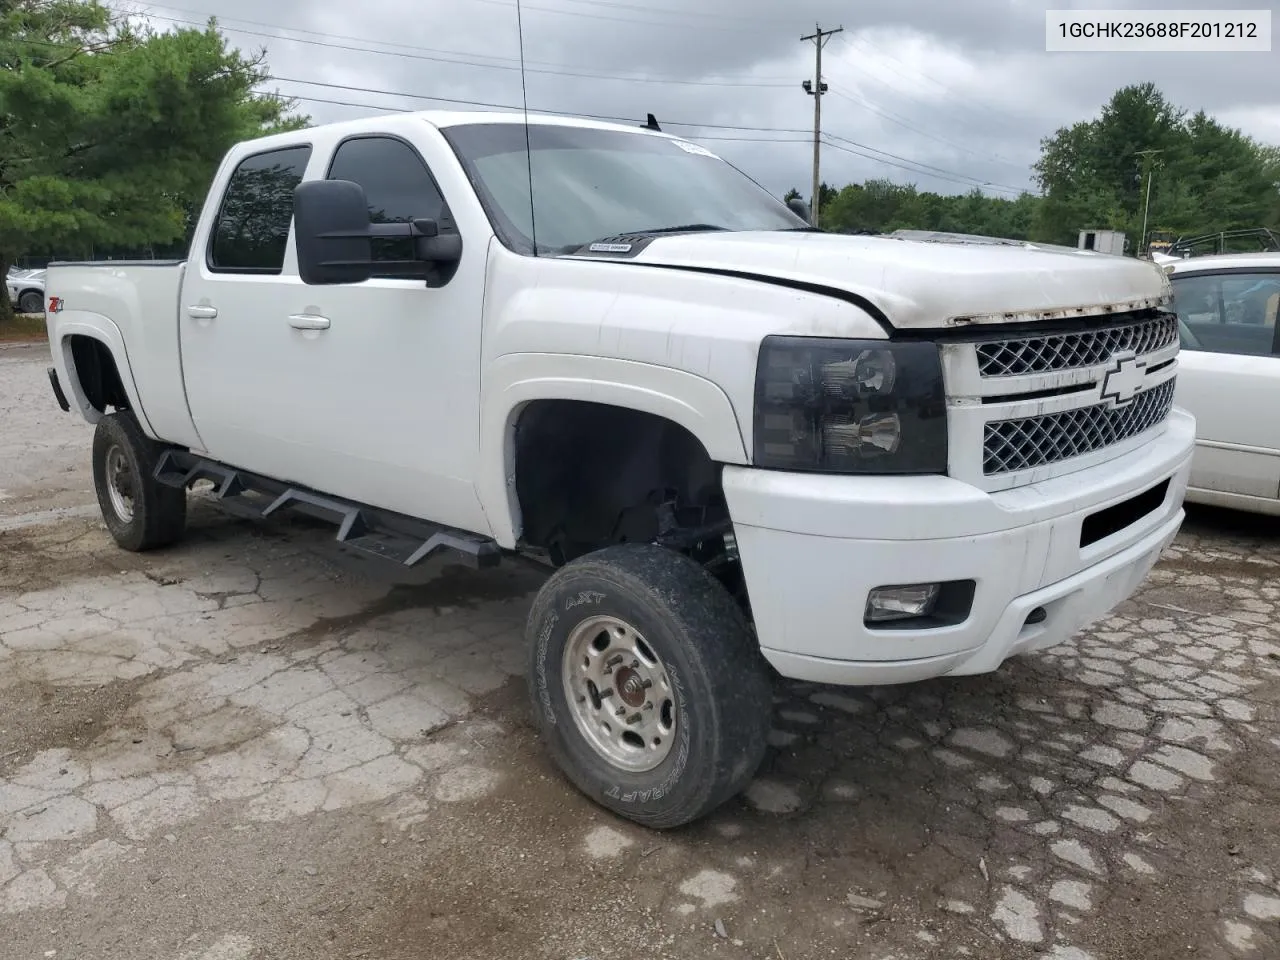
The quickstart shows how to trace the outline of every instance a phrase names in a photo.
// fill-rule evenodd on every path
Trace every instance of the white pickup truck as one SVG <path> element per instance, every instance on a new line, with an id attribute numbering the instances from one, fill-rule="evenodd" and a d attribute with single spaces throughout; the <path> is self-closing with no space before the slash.
<path id="1" fill-rule="evenodd" d="M 188 487 L 204 478 L 228 508 L 259 517 L 290 507 L 333 519 L 343 543 L 410 565 L 441 552 L 482 566 L 518 552 L 554 567 L 527 620 L 529 682 L 537 721 L 566 776 L 597 802 L 638 822 L 664 828 L 697 819 L 742 789 L 762 762 L 771 721 L 771 675 L 852 686 L 991 672 L 1009 657 L 1060 642 L 1132 594 L 1180 527 L 1195 421 L 1173 405 L 1179 338 L 1165 274 L 1143 261 L 1053 247 L 826 235 L 714 153 L 659 131 L 560 118 L 432 112 L 311 128 L 237 145 L 219 168 L 185 262 L 55 264 L 48 272 L 51 377 L 58 400 L 97 425 L 91 463 L 107 528 L 124 549 L 160 548 L 183 535 Z"/>

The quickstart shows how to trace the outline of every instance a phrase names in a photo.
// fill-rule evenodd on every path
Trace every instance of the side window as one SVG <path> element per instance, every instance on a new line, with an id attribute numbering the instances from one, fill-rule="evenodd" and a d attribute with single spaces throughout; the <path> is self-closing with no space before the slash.
<path id="1" fill-rule="evenodd" d="M 293 191 L 303 177 L 312 147 L 303 145 L 255 155 L 244 159 L 232 174 L 222 201 L 214 227 L 208 254 L 208 265 L 215 271 L 278 274 L 282 270 L 293 211 Z"/>
<path id="2" fill-rule="evenodd" d="M 443 198 L 424 162 L 412 147 L 400 140 L 388 137 L 364 137 L 343 142 L 336 151 L 327 178 L 355 182 L 365 189 L 372 223 L 408 222 L 417 218 L 440 219 L 444 206 Z M 373 242 L 374 262 L 414 260 L 413 240 L 408 238 L 376 238 Z M 376 273 L 373 276 L 404 276 L 394 272 Z"/>
<path id="3" fill-rule="evenodd" d="M 1280 338 L 1276 315 L 1280 312 L 1280 272 L 1240 272 L 1173 276 L 1174 306 L 1179 317 L 1184 349 L 1257 356 L 1280 355 Z"/>

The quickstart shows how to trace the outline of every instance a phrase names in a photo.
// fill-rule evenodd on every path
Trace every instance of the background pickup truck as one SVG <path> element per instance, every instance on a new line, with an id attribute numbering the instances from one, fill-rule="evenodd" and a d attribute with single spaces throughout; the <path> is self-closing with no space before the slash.
<path id="1" fill-rule="evenodd" d="M 532 708 L 550 749 L 570 780 L 598 802 L 640 823 L 666 828 L 700 817 L 743 788 L 763 758 L 771 711 L 770 671 L 822 683 L 879 684 L 993 671 L 1009 656 L 1062 641 L 1132 593 L 1179 528 L 1195 423 L 1173 405 L 1179 334 L 1163 272 L 1138 260 L 1022 245 L 826 235 L 705 148 L 655 131 L 572 120 L 432 112 L 307 129 L 236 146 L 217 173 L 185 263 L 56 264 L 47 272 L 54 394 L 97 426 L 91 459 L 105 522 L 120 546 L 139 551 L 174 543 L 185 528 L 187 488 L 208 479 L 227 508 L 259 517 L 290 507 L 333 519 L 346 545 L 411 565 L 441 551 L 481 567 L 517 550 L 555 568 L 533 604 L 527 627 Z"/>

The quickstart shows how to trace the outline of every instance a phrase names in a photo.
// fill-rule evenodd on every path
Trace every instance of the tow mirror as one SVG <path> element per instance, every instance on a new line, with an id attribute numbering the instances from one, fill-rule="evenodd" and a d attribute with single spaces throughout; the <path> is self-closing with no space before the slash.
<path id="1" fill-rule="evenodd" d="M 441 220 L 423 218 L 407 222 L 372 223 L 364 188 L 352 181 L 320 180 L 301 183 L 294 191 L 295 234 L 300 278 L 308 285 L 356 284 L 364 281 L 374 274 L 426 280 L 429 286 L 441 286 L 451 278 L 462 258 L 462 240 L 447 212 L 442 210 Z M 374 239 L 412 239 L 412 260 L 372 259 Z"/>
<path id="2" fill-rule="evenodd" d="M 304 283 L 310 285 L 356 284 L 367 280 L 372 272 L 372 243 L 368 205 L 363 187 L 353 182 L 337 180 L 317 180 L 300 183 L 294 190 L 294 224 L 299 272 Z"/>

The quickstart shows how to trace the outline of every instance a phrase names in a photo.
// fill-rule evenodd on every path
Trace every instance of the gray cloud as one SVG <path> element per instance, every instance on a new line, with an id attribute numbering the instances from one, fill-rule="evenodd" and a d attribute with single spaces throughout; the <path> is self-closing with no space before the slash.
<path id="1" fill-rule="evenodd" d="M 722 139 L 703 142 L 779 192 L 809 183 L 811 150 L 812 100 L 799 87 L 812 74 L 813 48 L 798 39 L 816 24 L 845 27 L 824 52 L 824 76 L 833 91 L 823 100 L 824 130 L 843 139 L 823 150 L 824 180 L 838 183 L 880 176 L 943 192 L 960 192 L 978 183 L 997 193 L 1032 186 L 1030 164 L 1038 157 L 1039 141 L 1059 127 L 1094 115 L 1113 91 L 1124 84 L 1153 81 L 1180 107 L 1206 110 L 1264 140 L 1280 143 L 1280 94 L 1275 83 L 1280 54 L 1049 54 L 1044 51 L 1044 13 L 1047 8 L 1116 7 L 1123 3 L 1012 0 L 741 0 L 525 0 L 524 13 L 530 107 L 637 118 L 651 111 L 682 136 L 778 138 L 777 144 Z M 171 0 L 173 6 L 145 3 L 135 8 L 162 17 L 200 21 L 215 14 L 234 42 L 247 49 L 266 47 L 274 76 L 410 94 L 518 105 L 521 96 L 515 9 L 513 0 L 272 0 Z M 426 100 L 278 81 L 276 89 L 297 96 L 415 109 L 438 106 Z M 299 106 L 319 121 L 347 119 L 376 110 L 303 101 Z M 677 128 L 675 122 L 774 128 L 782 132 Z M 1205 8 L 1204 0 L 1129 3 L 1134 8 Z M 872 161 L 854 143 L 886 152 Z M 926 165 L 911 172 L 896 157 Z M 295 41 L 253 34 L 291 33 Z M 380 49 L 371 53 L 318 44 Z"/>

